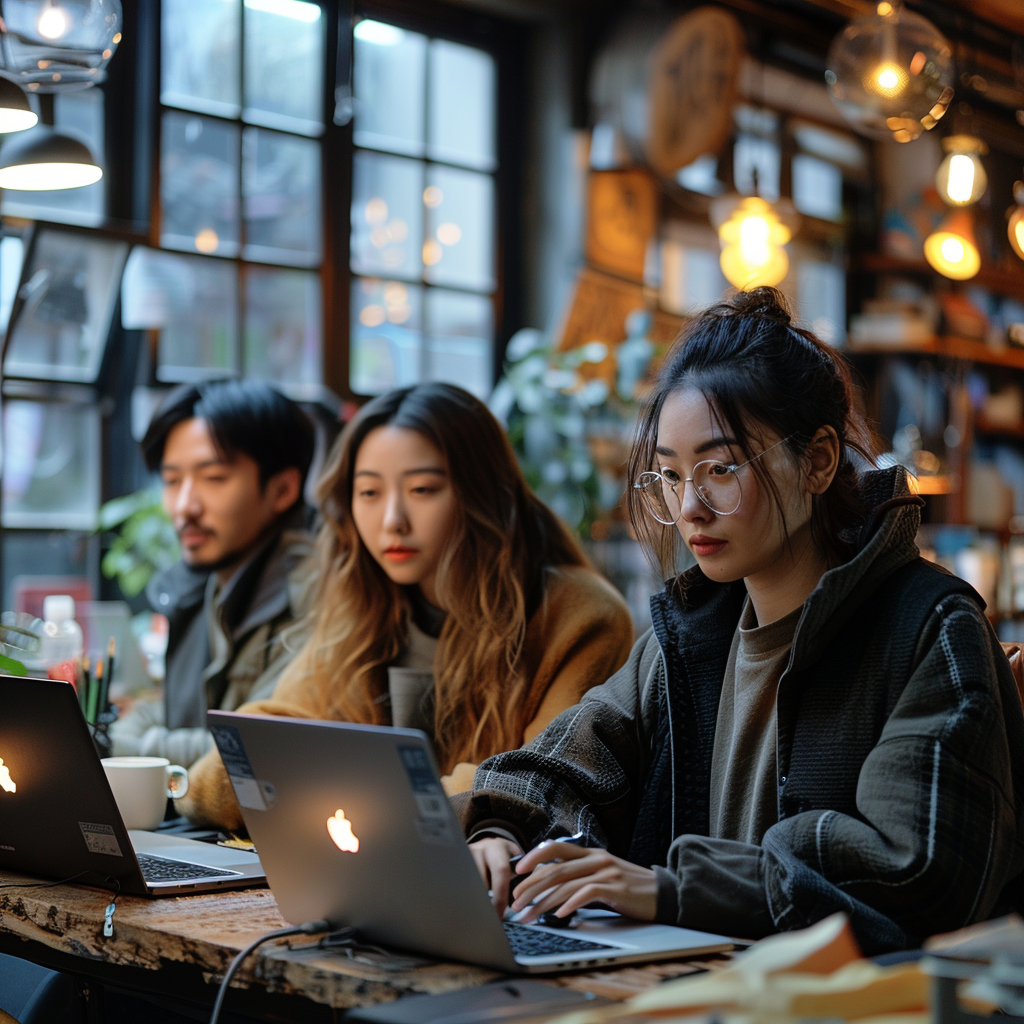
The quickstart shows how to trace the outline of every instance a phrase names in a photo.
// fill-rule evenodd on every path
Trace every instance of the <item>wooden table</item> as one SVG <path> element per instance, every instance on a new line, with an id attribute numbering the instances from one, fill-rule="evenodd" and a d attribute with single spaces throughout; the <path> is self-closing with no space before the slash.
<path id="1" fill-rule="evenodd" d="M 113 938 L 102 937 L 104 910 L 111 897 L 107 891 L 72 885 L 22 889 L 3 888 L 5 884 L 36 881 L 25 876 L 0 875 L 0 951 L 81 976 L 101 985 L 173 999 L 194 1008 L 211 1007 L 222 974 L 236 953 L 265 932 L 287 927 L 268 888 L 152 900 L 123 896 L 117 900 Z M 439 993 L 481 984 L 501 976 L 493 970 L 455 963 L 431 962 L 413 969 L 393 971 L 353 962 L 340 951 L 317 949 L 305 935 L 260 947 L 240 968 L 224 1009 L 265 1020 L 334 1021 L 349 1007 L 393 1000 L 408 994 Z M 612 968 L 547 977 L 550 982 L 622 1000 L 664 979 L 726 962 L 722 956 L 702 960 L 670 961 L 652 965 Z"/>

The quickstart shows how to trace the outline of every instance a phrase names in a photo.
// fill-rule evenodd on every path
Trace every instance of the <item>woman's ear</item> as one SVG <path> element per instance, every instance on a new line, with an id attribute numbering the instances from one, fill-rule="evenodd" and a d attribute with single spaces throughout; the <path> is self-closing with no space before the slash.
<path id="1" fill-rule="evenodd" d="M 815 434 L 805 454 L 807 468 L 806 479 L 807 491 L 812 494 L 823 494 L 830 485 L 839 467 L 839 454 L 840 448 L 838 436 L 834 428 L 826 425 L 820 428 Z"/>

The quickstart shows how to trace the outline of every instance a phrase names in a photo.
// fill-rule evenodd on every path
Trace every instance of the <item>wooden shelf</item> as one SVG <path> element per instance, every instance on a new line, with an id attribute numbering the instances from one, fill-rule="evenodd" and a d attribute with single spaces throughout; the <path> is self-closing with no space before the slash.
<path id="1" fill-rule="evenodd" d="M 978 341 L 950 336 L 937 336 L 925 344 L 908 346 L 882 343 L 872 343 L 850 344 L 846 350 L 851 354 L 904 356 L 923 355 L 932 355 L 1014 369 L 1024 370 L 1024 350 L 1011 347 L 997 349 Z"/>
<path id="2" fill-rule="evenodd" d="M 976 276 L 966 281 L 954 281 L 941 275 L 924 260 L 910 260 L 878 253 L 864 254 L 854 261 L 851 269 L 877 273 L 902 274 L 916 276 L 926 276 L 933 280 L 967 286 L 976 286 L 1001 295 L 1019 300 L 1024 291 L 1024 262 L 1020 263 L 1019 268 L 1011 266 L 983 266 Z"/>
<path id="3" fill-rule="evenodd" d="M 979 414 L 975 420 L 974 427 L 975 433 L 989 437 L 999 437 L 1017 439 L 1024 439 L 1024 424 L 1002 425 L 991 423 Z"/>

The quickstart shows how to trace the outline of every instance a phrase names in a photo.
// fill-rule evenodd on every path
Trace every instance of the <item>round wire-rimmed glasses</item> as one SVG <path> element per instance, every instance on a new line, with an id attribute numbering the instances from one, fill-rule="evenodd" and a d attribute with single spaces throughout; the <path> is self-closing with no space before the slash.
<path id="1" fill-rule="evenodd" d="M 706 460 L 694 465 L 691 477 L 670 479 L 661 472 L 651 471 L 642 473 L 633 484 L 634 490 L 638 492 L 645 510 L 658 522 L 664 525 L 675 525 L 682 514 L 683 493 L 687 483 L 692 484 L 695 493 L 704 505 L 717 515 L 728 516 L 738 511 L 742 498 L 742 490 L 738 471 L 761 458 L 774 448 L 789 440 L 792 434 L 765 449 L 756 456 L 740 464 L 722 462 L 717 460 Z"/>

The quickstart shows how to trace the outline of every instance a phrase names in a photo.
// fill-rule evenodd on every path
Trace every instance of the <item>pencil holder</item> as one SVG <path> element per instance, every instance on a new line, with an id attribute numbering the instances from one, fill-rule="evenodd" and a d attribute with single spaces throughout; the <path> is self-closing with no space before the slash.
<path id="1" fill-rule="evenodd" d="M 116 705 L 110 705 L 107 710 L 97 715 L 96 722 L 89 726 L 95 746 L 100 758 L 110 757 L 112 753 L 112 742 L 109 732 L 110 725 L 118 719 L 118 709 Z"/>

